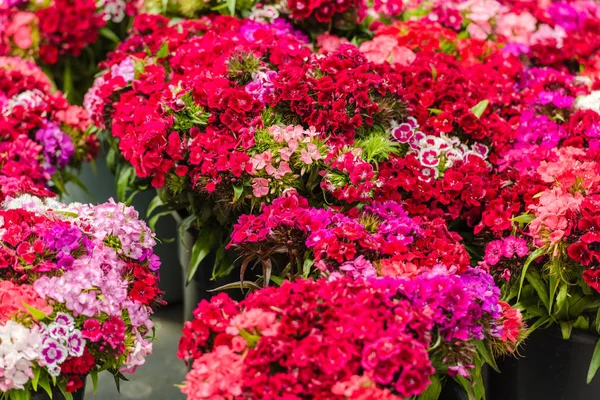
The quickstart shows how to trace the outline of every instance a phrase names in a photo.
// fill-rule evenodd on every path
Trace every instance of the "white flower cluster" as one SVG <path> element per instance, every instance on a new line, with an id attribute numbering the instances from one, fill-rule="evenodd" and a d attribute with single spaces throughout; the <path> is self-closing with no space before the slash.
<path id="1" fill-rule="evenodd" d="M 10 320 L 3 325 L 0 325 L 0 392 L 6 392 L 13 389 L 24 389 L 25 384 L 35 376 L 32 370 L 32 361 L 37 361 L 41 356 L 43 337 L 41 333 L 38 329 L 29 329 L 14 321 Z"/>

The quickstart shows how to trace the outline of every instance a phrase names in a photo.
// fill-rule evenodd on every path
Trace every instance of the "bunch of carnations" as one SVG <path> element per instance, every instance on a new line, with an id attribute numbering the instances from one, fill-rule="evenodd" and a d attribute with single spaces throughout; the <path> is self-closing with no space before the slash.
<path id="1" fill-rule="evenodd" d="M 131 0 L 54 0 L 47 2 L 41 2 L 17 0 L 0 3 L 0 55 L 9 55 L 33 60 L 46 65 L 46 69 L 60 89 L 66 93 L 71 101 L 81 102 L 83 93 L 90 86 L 97 69 L 97 62 L 124 37 L 129 17 L 137 12 L 137 5 Z"/>
<path id="2" fill-rule="evenodd" d="M 579 73 L 579 67 L 592 68 L 595 72 L 598 68 L 600 42 L 597 38 L 597 33 L 600 26 L 600 8 L 597 3 L 583 0 L 569 1 L 531 1 L 493 0 L 444 1 L 438 0 L 431 2 L 419 1 L 419 8 L 405 10 L 404 19 L 421 18 L 455 31 L 461 36 L 479 40 L 491 39 L 506 46 L 503 51 L 525 57 L 537 66 L 544 65 Z"/>
<path id="3" fill-rule="evenodd" d="M 378 275 L 405 278 L 412 278 L 427 271 L 446 268 L 448 273 L 461 274 L 468 270 L 470 260 L 458 234 L 449 231 L 444 221 L 439 219 L 410 218 L 400 204 L 390 201 L 382 203 L 374 202 L 359 209 L 355 208 L 344 212 L 335 210 L 310 207 L 307 200 L 296 195 L 289 195 L 275 200 L 258 215 L 243 215 L 234 227 L 229 247 L 233 247 L 242 259 L 242 274 L 251 262 L 260 264 L 267 279 L 273 273 L 278 281 L 283 278 L 291 279 L 295 276 L 308 276 L 336 278 L 345 275 L 355 278 L 370 278 Z"/>
<path id="4" fill-rule="evenodd" d="M 499 350 L 511 349 L 518 336 L 522 324 L 519 312 L 507 312 L 507 305 L 499 301 L 499 290 L 494 288 L 491 276 L 473 268 L 461 276 L 437 272 L 419 276 L 410 280 L 391 278 L 354 280 L 348 277 L 331 280 L 299 280 L 254 292 L 244 301 L 236 303 L 223 294 L 201 303 L 195 312 L 196 319 L 185 324 L 178 355 L 192 367 L 182 388 L 188 399 L 233 398 L 340 399 L 408 399 L 428 391 L 429 398 L 437 398 L 446 374 L 456 377 L 469 393 L 482 390 L 481 385 L 471 387 L 468 370 L 481 361 L 474 356 L 478 346 L 491 346 Z M 473 381 L 481 383 L 481 376 L 473 371 Z"/>
<path id="5" fill-rule="evenodd" d="M 97 137 L 88 131 L 89 121 L 86 111 L 82 108 L 70 105 L 61 93 L 53 91 L 51 83 L 41 69 L 34 64 L 16 57 L 0 57 L 0 154 L 0 201 L 9 196 L 13 197 L 26 193 L 43 196 L 51 196 L 47 186 L 50 181 L 57 191 L 64 192 L 66 183 L 77 178 L 68 169 L 79 168 L 83 162 L 92 160 L 98 149 Z"/>
<path id="6" fill-rule="evenodd" d="M 400 145 L 391 133 L 393 128 L 409 121 L 401 91 L 399 77 L 386 66 L 370 63 L 355 47 L 350 45 L 324 57 L 312 53 L 304 37 L 282 20 L 269 23 L 225 17 L 211 17 L 169 25 L 163 17 L 142 15 L 136 20 L 131 38 L 122 44 L 107 63 L 108 72 L 98 80 L 84 102 L 97 125 L 111 128 L 121 154 L 134 167 L 121 168 L 125 184 L 136 175 L 159 189 L 160 200 L 171 208 L 185 209 L 205 227 L 225 227 L 226 234 L 239 214 L 257 209 L 292 188 L 318 204 L 330 203 L 347 204 L 369 201 L 376 186 L 376 163 L 408 150 L 409 144 Z M 215 58 L 214 48 L 219 48 L 219 56 Z M 201 243 L 211 243 L 201 235 Z"/>
<path id="7" fill-rule="evenodd" d="M 0 216 L 0 398 L 10 400 L 28 398 L 32 392 L 47 391 L 50 397 L 54 386 L 67 395 L 82 387 L 86 376 L 90 375 L 95 386 L 98 372 L 106 370 L 115 375 L 117 382 L 127 373 L 133 373 L 152 350 L 153 325 L 150 317 L 157 306 L 163 304 L 156 274 L 161 263 L 153 252 L 154 236 L 133 208 L 112 201 L 96 206 L 80 204 L 65 205 L 50 199 L 44 200 L 26 195 L 18 198 L 5 200 Z"/>

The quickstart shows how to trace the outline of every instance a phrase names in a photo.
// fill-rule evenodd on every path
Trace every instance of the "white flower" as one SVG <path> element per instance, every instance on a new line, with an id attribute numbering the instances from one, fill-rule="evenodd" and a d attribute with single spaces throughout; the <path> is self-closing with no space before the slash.
<path id="1" fill-rule="evenodd" d="M 586 96 L 579 96 L 576 100 L 574 106 L 575 109 L 584 109 L 592 110 L 600 114 L 600 91 L 594 91 Z"/>

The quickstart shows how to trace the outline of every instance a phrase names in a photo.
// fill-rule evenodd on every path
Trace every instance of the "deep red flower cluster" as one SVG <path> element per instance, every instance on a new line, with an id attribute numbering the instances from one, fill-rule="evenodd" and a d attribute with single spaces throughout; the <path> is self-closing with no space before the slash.
<path id="1" fill-rule="evenodd" d="M 50 7 L 39 9 L 36 13 L 39 23 L 39 29 L 41 38 L 39 51 L 41 60 L 49 64 L 55 64 L 61 55 L 68 54 L 75 56 L 79 56 L 85 47 L 93 43 L 98 39 L 99 31 L 106 23 L 103 15 L 97 12 L 95 0 L 53 0 Z"/>

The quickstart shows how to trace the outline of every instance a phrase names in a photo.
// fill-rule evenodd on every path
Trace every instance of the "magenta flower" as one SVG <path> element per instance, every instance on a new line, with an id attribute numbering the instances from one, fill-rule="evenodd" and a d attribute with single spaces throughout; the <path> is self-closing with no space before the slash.
<path id="1" fill-rule="evenodd" d="M 102 334 L 100 328 L 100 324 L 98 320 L 94 319 L 89 319 L 84 322 L 83 326 L 82 335 L 84 338 L 89 340 L 93 342 L 98 342 L 102 338 Z"/>
<path id="2" fill-rule="evenodd" d="M 497 240 L 489 243 L 485 249 L 484 260 L 488 265 L 493 266 L 499 263 L 503 254 L 503 241 Z"/>

